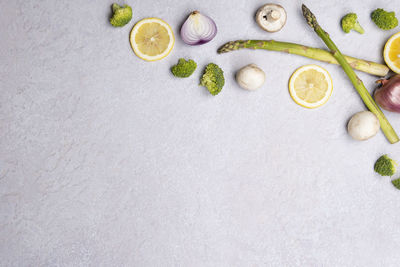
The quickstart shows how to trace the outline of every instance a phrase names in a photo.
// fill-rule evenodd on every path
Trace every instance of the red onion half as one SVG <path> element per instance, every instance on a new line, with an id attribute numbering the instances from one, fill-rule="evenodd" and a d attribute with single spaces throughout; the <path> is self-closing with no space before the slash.
<path id="1" fill-rule="evenodd" d="M 199 45 L 204 44 L 212 40 L 216 36 L 217 32 L 217 28 L 215 22 L 209 17 L 202 14 L 198 11 L 193 11 L 189 16 L 182 26 L 181 29 L 180 34 L 183 40 L 186 44 L 193 45 Z"/>
<path id="2" fill-rule="evenodd" d="M 375 91 L 374 96 L 374 97 L 376 101 L 382 108 L 386 110 L 400 113 L 400 75 L 396 75 L 394 76 L 387 80 L 387 79 L 378 80 L 377 83 L 380 83 L 382 86 Z"/>

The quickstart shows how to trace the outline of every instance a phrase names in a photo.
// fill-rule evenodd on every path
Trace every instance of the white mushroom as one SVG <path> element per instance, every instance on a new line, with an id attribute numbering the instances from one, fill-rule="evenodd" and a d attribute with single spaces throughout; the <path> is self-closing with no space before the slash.
<path id="1" fill-rule="evenodd" d="M 380 124 L 378 119 L 376 115 L 373 113 L 369 111 L 363 111 L 357 113 L 353 115 L 348 124 L 348 132 L 352 138 L 358 140 L 363 141 L 361 140 L 366 140 L 376 135 L 380 128 Z"/>
<path id="2" fill-rule="evenodd" d="M 286 22 L 287 16 L 285 9 L 280 5 L 276 4 L 267 4 L 258 9 L 258 10 L 256 14 L 256 20 L 259 26 L 266 31 L 270 32 L 274 32 L 278 31 L 283 28 Z"/>
<path id="3" fill-rule="evenodd" d="M 264 71 L 254 64 L 249 64 L 240 69 L 236 74 L 236 80 L 239 85 L 243 88 L 249 90 L 255 90 L 261 87 L 265 81 L 265 75 Z"/>

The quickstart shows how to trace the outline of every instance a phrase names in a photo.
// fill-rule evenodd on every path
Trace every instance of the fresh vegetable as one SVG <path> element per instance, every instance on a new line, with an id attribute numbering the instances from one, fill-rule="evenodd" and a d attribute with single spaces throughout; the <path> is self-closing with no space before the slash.
<path id="1" fill-rule="evenodd" d="M 333 90 L 333 86 L 331 77 L 327 71 L 323 68 L 317 65 L 306 65 L 299 68 L 294 72 L 290 78 L 289 83 L 289 92 L 293 100 L 299 105 L 306 108 L 316 108 L 321 106 L 327 102 L 331 95 Z"/>
<path id="2" fill-rule="evenodd" d="M 243 88 L 249 90 L 255 90 L 261 87 L 265 81 L 265 75 L 264 71 L 254 64 L 249 64 L 240 69 L 236 74 L 236 80 L 239 85 Z"/>
<path id="3" fill-rule="evenodd" d="M 330 50 L 332 54 L 336 59 L 342 67 L 344 71 L 347 75 L 355 88 L 370 111 L 374 113 L 378 118 L 380 122 L 382 130 L 386 137 L 390 143 L 395 143 L 399 141 L 399 138 L 394 130 L 379 107 L 374 101 L 361 80 L 355 73 L 340 51 L 331 39 L 327 32 L 324 31 L 318 23 L 313 13 L 303 4 L 302 7 L 303 15 L 307 21 L 308 24 L 324 42 Z"/>
<path id="4" fill-rule="evenodd" d="M 186 44 L 193 45 L 199 45 L 204 44 L 212 40 L 216 36 L 217 32 L 217 28 L 215 22 L 209 17 L 200 13 L 199 11 L 194 11 L 189 15 L 187 19 L 182 26 L 180 32 L 182 39 Z"/>
<path id="5" fill-rule="evenodd" d="M 395 12 L 388 12 L 381 8 L 378 8 L 371 13 L 371 18 L 372 20 L 380 29 L 385 30 L 389 30 L 394 28 L 398 26 L 398 20 L 395 15 Z"/>
<path id="6" fill-rule="evenodd" d="M 172 50 L 175 41 L 173 32 L 170 26 L 164 21 L 158 18 L 145 18 L 135 24 L 130 34 L 130 41 L 132 48 L 137 56 L 142 59 L 148 61 L 154 61 L 159 60 L 167 56 Z"/>
<path id="7" fill-rule="evenodd" d="M 276 4 L 267 4 L 259 8 L 256 14 L 256 21 L 261 28 L 266 31 L 270 32 L 274 32 L 278 31 L 282 29 L 286 22 L 287 16 L 285 9 L 280 5 Z"/>
<path id="8" fill-rule="evenodd" d="M 400 32 L 398 32 L 390 37 L 388 41 L 386 42 L 383 53 L 385 62 L 392 71 L 397 73 L 400 74 L 400 59 L 399 61 L 400 53 Z"/>
<path id="9" fill-rule="evenodd" d="M 400 178 L 396 178 L 398 179 L 395 179 L 391 181 L 394 187 L 400 190 Z"/>
<path id="10" fill-rule="evenodd" d="M 223 74 L 223 70 L 217 65 L 213 63 L 209 63 L 206 67 L 203 75 L 202 76 L 200 81 L 200 85 L 205 86 L 212 95 L 217 95 L 222 89 L 225 83 L 224 75 Z"/>
<path id="11" fill-rule="evenodd" d="M 379 121 L 375 114 L 369 111 L 361 111 L 352 116 L 348 124 L 348 133 L 353 139 L 362 141 L 371 138 L 376 135 L 380 128 Z"/>
<path id="12" fill-rule="evenodd" d="M 196 62 L 191 59 L 187 60 L 183 59 L 185 58 L 180 58 L 177 64 L 171 67 L 171 71 L 175 77 L 185 78 L 191 76 L 197 67 L 197 66 Z"/>
<path id="13" fill-rule="evenodd" d="M 129 23 L 132 18 L 132 8 L 128 5 L 121 6 L 115 3 L 112 6 L 113 15 L 110 20 L 110 23 L 115 27 L 121 27 Z"/>
<path id="14" fill-rule="evenodd" d="M 386 110 L 400 113 L 400 73 L 388 79 L 381 79 L 376 82 L 381 84 L 381 87 L 376 90 L 374 94 L 375 101 L 379 104 L 380 107 Z"/>
<path id="15" fill-rule="evenodd" d="M 392 159 L 387 156 L 389 155 L 383 155 L 377 160 L 374 166 L 374 169 L 379 175 L 384 176 L 392 176 L 395 174 L 396 170 L 397 163 Z"/>
<path id="16" fill-rule="evenodd" d="M 298 55 L 317 60 L 334 64 L 339 64 L 333 55 L 328 51 L 321 49 L 315 48 L 293 43 L 283 42 L 272 40 L 239 40 L 226 43 L 219 48 L 217 52 L 221 54 L 241 49 L 261 49 L 273 51 L 277 51 L 289 53 Z M 371 74 L 378 76 L 386 76 L 390 69 L 386 66 L 381 64 L 352 57 L 344 56 L 345 58 L 352 68 Z"/>
<path id="17" fill-rule="evenodd" d="M 357 14 L 355 13 L 349 13 L 342 18 L 341 22 L 342 28 L 345 33 L 349 33 L 351 31 L 349 30 L 354 30 L 362 34 L 364 33 L 364 30 L 359 23 L 357 19 Z"/>

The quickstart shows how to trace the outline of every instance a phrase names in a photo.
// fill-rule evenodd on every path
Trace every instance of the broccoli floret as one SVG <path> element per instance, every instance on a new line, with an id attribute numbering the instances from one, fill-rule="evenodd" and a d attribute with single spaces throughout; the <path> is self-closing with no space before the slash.
<path id="1" fill-rule="evenodd" d="M 341 22 L 342 28 L 345 33 L 349 33 L 351 31 L 349 30 L 354 30 L 362 34 L 364 33 L 364 30 L 359 23 L 357 19 L 357 14 L 353 13 L 349 13 L 342 18 Z"/>
<path id="2" fill-rule="evenodd" d="M 386 155 L 383 155 L 377 160 L 374 166 L 374 168 L 375 172 L 376 172 L 382 176 L 393 176 L 396 171 L 396 169 L 397 163 Z"/>
<path id="3" fill-rule="evenodd" d="M 120 6 L 118 4 L 114 3 L 112 6 L 113 15 L 110 20 L 110 23 L 115 27 L 121 27 L 127 24 L 132 18 L 132 8 L 129 6 L 128 5 Z"/>
<path id="4" fill-rule="evenodd" d="M 224 75 L 223 74 L 223 70 L 217 65 L 213 63 L 209 63 L 206 67 L 204 73 L 201 78 L 200 85 L 205 86 L 212 95 L 217 95 L 222 89 L 225 83 Z"/>
<path id="5" fill-rule="evenodd" d="M 183 59 L 185 58 L 180 58 L 177 64 L 171 67 L 171 71 L 175 77 L 185 78 L 191 76 L 197 67 L 197 66 L 196 62 L 191 59 L 187 60 Z"/>
<path id="6" fill-rule="evenodd" d="M 391 181 L 394 187 L 395 187 L 400 190 L 400 178 L 396 179 Z"/>
<path id="7" fill-rule="evenodd" d="M 380 28 L 384 30 L 389 30 L 395 28 L 398 24 L 398 20 L 395 16 L 395 12 L 388 12 L 380 8 L 378 8 L 371 13 L 371 18 L 374 23 Z"/>

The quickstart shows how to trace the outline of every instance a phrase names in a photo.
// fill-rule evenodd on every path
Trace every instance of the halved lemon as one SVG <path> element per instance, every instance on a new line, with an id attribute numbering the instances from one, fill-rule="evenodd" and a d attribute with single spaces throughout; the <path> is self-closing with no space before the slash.
<path id="1" fill-rule="evenodd" d="M 296 103 L 304 107 L 309 108 L 316 108 L 325 104 L 331 95 L 333 90 L 332 79 L 328 72 L 323 68 L 317 65 L 306 65 L 299 68 L 294 72 L 290 78 L 289 83 L 289 91 L 292 98 Z"/>
<path id="2" fill-rule="evenodd" d="M 400 32 L 398 32 L 390 37 L 388 41 L 386 42 L 383 53 L 384 59 L 389 68 L 393 71 L 397 73 L 400 73 Z"/>
<path id="3" fill-rule="evenodd" d="M 159 60 L 167 56 L 171 51 L 174 45 L 174 35 L 172 30 L 170 26 L 164 21 L 158 18 L 145 18 L 135 24 L 130 34 L 130 42 L 133 50 L 137 56 L 144 60 L 149 61 L 154 61 Z"/>

